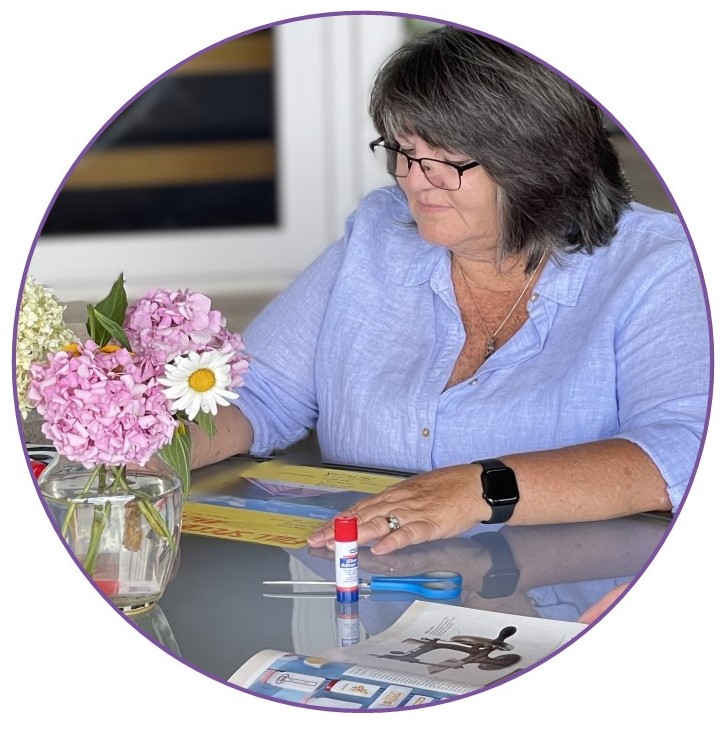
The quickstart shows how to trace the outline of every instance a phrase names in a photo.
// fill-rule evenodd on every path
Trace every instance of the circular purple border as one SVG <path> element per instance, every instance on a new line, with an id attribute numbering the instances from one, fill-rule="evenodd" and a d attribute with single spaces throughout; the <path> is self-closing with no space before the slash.
<path id="1" fill-rule="evenodd" d="M 703 272 L 687 225 L 668 187 L 644 151 L 614 115 L 570 78 L 543 60 L 509 42 L 474 28 L 437 18 L 406 13 L 379 11 L 340 11 L 297 16 L 258 26 L 226 38 L 192 54 L 155 78 L 130 99 L 107 121 L 82 150 L 60 183 L 41 220 L 28 255 L 19 288 L 16 304 L 12 348 L 13 370 L 13 390 L 19 435 L 30 473 L 43 508 L 52 524 L 50 514 L 42 501 L 39 488 L 30 468 L 30 459 L 23 440 L 22 417 L 18 406 L 15 367 L 18 318 L 24 286 L 38 239 L 57 198 L 76 166 L 100 136 L 122 112 L 158 82 L 192 59 L 232 40 L 281 25 L 312 19 L 340 16 L 382 16 L 416 20 L 452 26 L 481 35 L 503 44 L 531 58 L 560 76 L 598 105 L 616 124 L 648 164 L 662 188 L 669 198 L 688 238 L 704 295 L 710 341 L 710 389 L 702 439 L 690 479 L 680 504 L 680 509 L 688 496 L 698 468 L 706 438 L 711 414 L 714 377 L 714 353 L 712 319 Z M 525 669 L 476 692 L 416 707 L 427 708 L 453 702 L 489 691 L 538 667 L 571 645 L 612 611 L 647 569 L 676 524 L 677 513 L 647 562 L 634 577 L 629 586 L 609 608 L 580 633 L 552 653 Z M 134 625 L 139 633 L 166 653 L 204 676 L 236 690 L 267 700 L 292 706 L 320 711 L 354 713 L 391 713 L 406 709 L 391 709 L 352 711 L 282 701 L 242 688 L 202 670 L 169 650 L 146 632 Z M 75 563 L 99 594 L 127 624 L 134 624 L 120 610 L 116 609 L 95 585 L 71 552 L 60 533 L 56 530 L 59 538 Z"/>

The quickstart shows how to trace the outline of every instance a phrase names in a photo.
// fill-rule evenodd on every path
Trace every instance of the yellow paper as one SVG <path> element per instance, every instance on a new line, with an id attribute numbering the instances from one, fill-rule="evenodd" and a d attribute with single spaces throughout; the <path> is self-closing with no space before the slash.
<path id="1" fill-rule="evenodd" d="M 238 541 L 255 543 L 295 549 L 304 547 L 309 534 L 325 522 L 306 518 L 211 505 L 187 502 L 184 508 L 182 530 L 186 533 L 196 535 L 209 536 Z"/>
<path id="2" fill-rule="evenodd" d="M 397 482 L 401 481 L 401 477 L 338 469 L 287 464 L 279 462 L 271 461 L 251 466 L 240 473 L 241 477 L 253 478 L 282 483 L 288 483 L 303 486 L 346 489 L 371 493 L 377 493 Z"/>
<path id="3" fill-rule="evenodd" d="M 202 486 L 194 485 L 189 500 L 185 503 L 182 530 L 186 533 L 295 549 L 305 547 L 308 535 L 329 520 L 323 518 L 306 516 L 311 513 L 324 512 L 332 516 L 343 509 L 334 510 L 329 508 L 336 495 L 346 500 L 349 493 L 375 494 L 402 479 L 398 477 L 363 472 L 296 465 L 273 461 L 251 464 L 241 470 L 236 466 L 233 475 L 222 471 L 213 482 L 207 477 Z M 297 506 L 285 504 L 286 499 L 305 497 L 308 501 Z M 285 507 L 286 513 L 274 512 L 281 502 Z M 236 482 L 239 478 L 250 480 L 249 484 Z M 237 506 L 233 504 L 252 504 L 255 508 Z M 211 504 L 218 502 L 229 504 Z"/>

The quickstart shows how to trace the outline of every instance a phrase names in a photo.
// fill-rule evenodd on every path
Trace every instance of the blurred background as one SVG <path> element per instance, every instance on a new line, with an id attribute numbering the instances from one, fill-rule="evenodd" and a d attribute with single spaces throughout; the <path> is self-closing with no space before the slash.
<path id="1" fill-rule="evenodd" d="M 85 303 L 102 299 L 120 272 L 124 272 L 129 298 L 139 297 L 153 287 L 189 288 L 206 293 L 227 316 L 229 328 L 242 331 L 251 318 L 342 232 L 346 217 L 369 189 L 390 182 L 378 169 L 366 144 L 376 136 L 367 114 L 367 97 L 374 74 L 382 61 L 409 36 L 429 30 L 433 24 L 394 16 L 348 15 L 296 21 L 233 39 L 195 56 L 141 93 L 103 131 L 71 171 L 49 213 L 28 271 L 68 303 L 67 322 L 85 321 Z M 638 201 L 672 212 L 673 205 L 647 161 L 613 122 L 607 123 Z"/>

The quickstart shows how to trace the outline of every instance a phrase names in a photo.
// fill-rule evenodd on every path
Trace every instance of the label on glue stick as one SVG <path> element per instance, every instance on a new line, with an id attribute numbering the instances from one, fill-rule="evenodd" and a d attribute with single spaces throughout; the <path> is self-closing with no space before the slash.
<path id="1" fill-rule="evenodd" d="M 350 515 L 343 515 L 335 518 L 334 526 L 335 538 L 335 577 L 337 602 L 354 602 L 358 600 L 358 550 L 357 517 Z"/>

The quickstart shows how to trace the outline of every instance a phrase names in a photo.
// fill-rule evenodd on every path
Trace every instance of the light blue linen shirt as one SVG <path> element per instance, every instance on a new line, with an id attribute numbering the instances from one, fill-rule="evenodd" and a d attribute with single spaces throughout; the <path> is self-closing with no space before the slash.
<path id="1" fill-rule="evenodd" d="M 464 382 L 444 390 L 466 336 L 452 286 L 450 251 L 427 243 L 417 234 L 403 193 L 395 186 L 370 192 L 347 221 L 344 237 L 329 247 L 306 271 L 265 309 L 244 334 L 252 365 L 237 403 L 254 427 L 253 455 L 269 455 L 291 445 L 315 428 L 324 461 L 418 472 L 508 454 L 549 449 L 615 437 L 632 440 L 651 456 L 665 479 L 673 506 L 678 508 L 697 459 L 706 418 L 710 385 L 710 333 L 702 285 L 688 240 L 677 217 L 636 204 L 622 215 L 614 240 L 591 254 L 564 254 L 547 261 L 528 303 L 528 318 L 519 331 Z"/>

